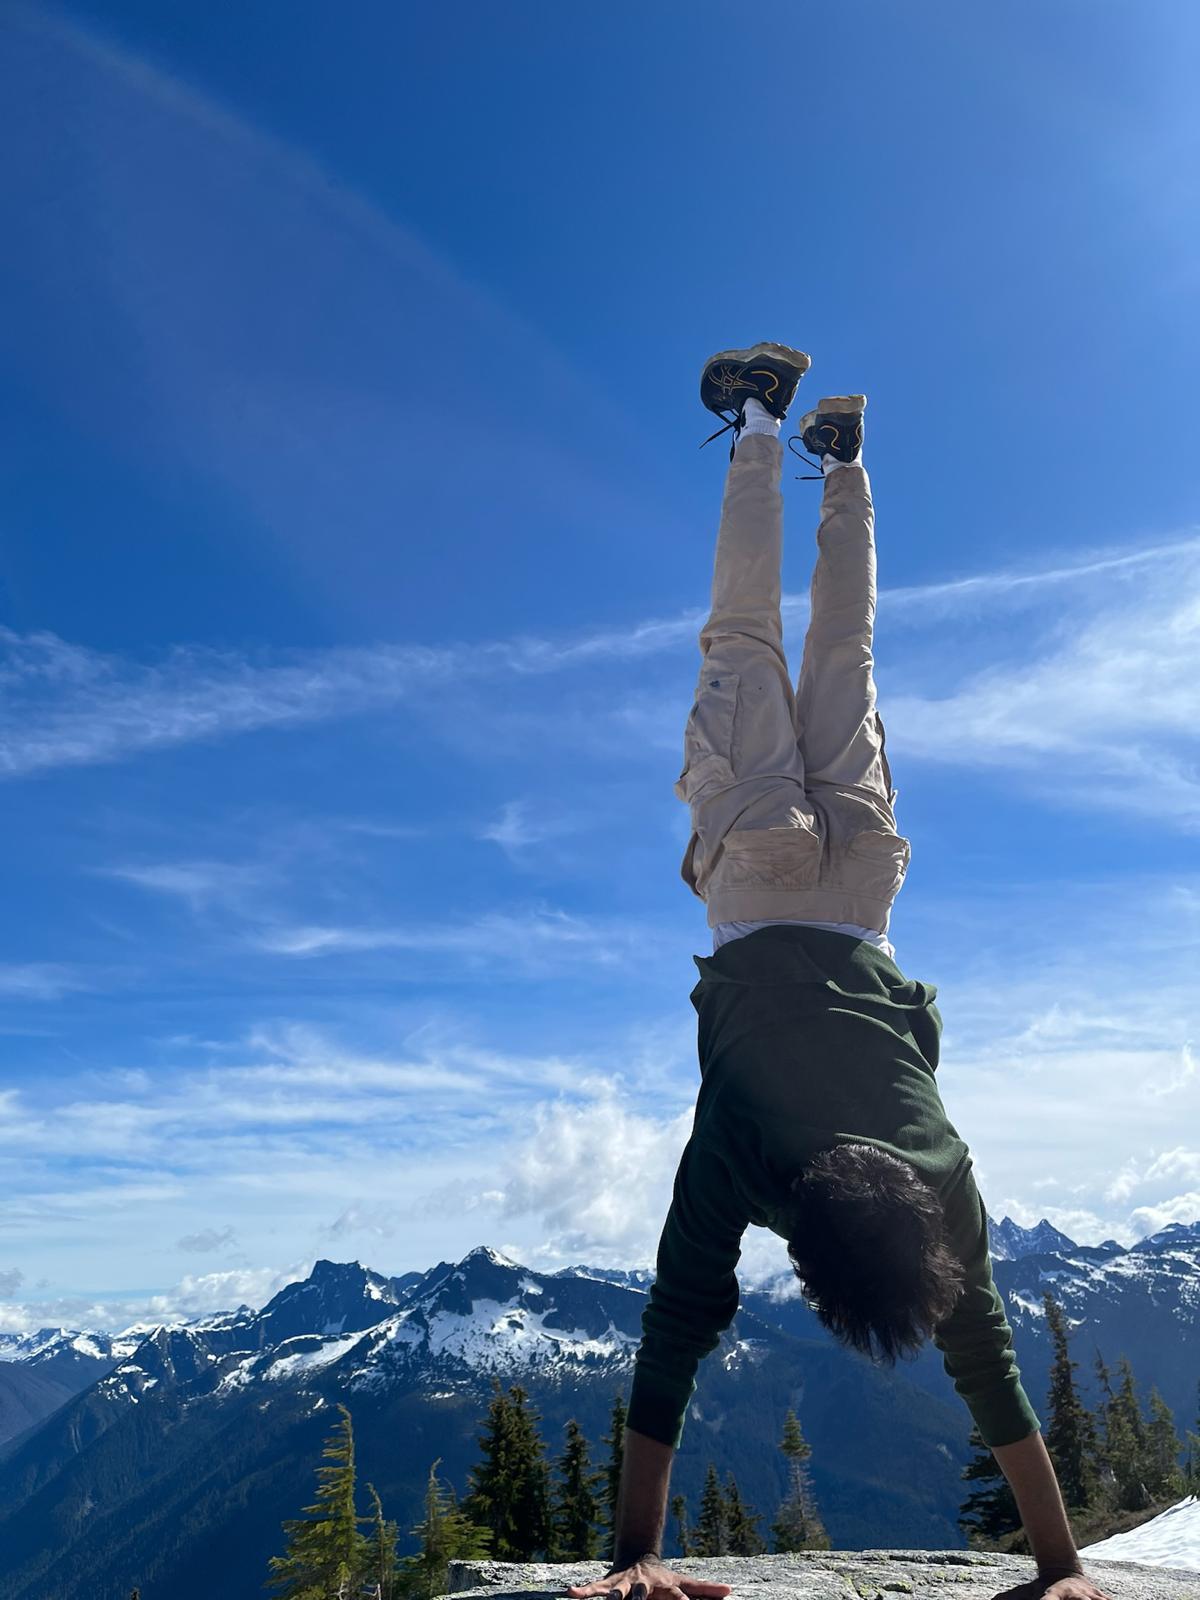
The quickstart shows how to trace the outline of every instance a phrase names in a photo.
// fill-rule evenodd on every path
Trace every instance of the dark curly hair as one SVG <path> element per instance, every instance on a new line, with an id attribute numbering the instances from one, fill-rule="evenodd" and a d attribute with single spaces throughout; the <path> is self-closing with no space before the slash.
<path id="1" fill-rule="evenodd" d="M 794 1270 L 821 1323 L 840 1343 L 890 1367 L 900 1355 L 915 1355 L 958 1300 L 964 1279 L 963 1267 L 947 1245 L 943 1210 L 936 1194 L 907 1163 L 872 1145 L 849 1142 L 820 1153 L 792 1183 L 789 1210 L 795 1221 L 789 1228 L 787 1250 Z"/>

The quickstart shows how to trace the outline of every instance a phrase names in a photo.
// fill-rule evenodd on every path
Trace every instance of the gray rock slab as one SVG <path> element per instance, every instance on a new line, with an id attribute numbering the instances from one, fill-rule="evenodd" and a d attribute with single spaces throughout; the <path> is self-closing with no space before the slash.
<path id="1" fill-rule="evenodd" d="M 735 1596 L 752 1589 L 754 1600 L 901 1600 L 999 1600 L 1036 1576 L 1036 1570 L 1030 1558 L 971 1551 L 874 1550 L 809 1552 L 753 1557 L 689 1558 L 679 1566 L 689 1577 L 731 1585 Z M 603 1578 L 603 1564 L 524 1564 L 477 1561 L 450 1564 L 448 1595 L 457 1600 L 543 1600 L 546 1595 L 563 1595 L 567 1586 L 590 1584 Z M 1200 1600 L 1200 1573 L 1114 1561 L 1084 1561 L 1085 1571 L 1095 1585 L 1114 1600 Z"/>

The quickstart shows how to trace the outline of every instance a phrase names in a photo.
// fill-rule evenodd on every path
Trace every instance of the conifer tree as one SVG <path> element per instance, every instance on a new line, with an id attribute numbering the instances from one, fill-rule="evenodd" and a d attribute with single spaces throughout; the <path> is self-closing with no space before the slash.
<path id="1" fill-rule="evenodd" d="M 1021 1519 L 1012 1490 L 992 1451 L 985 1443 L 977 1425 L 971 1429 L 969 1444 L 977 1452 L 960 1474 L 965 1481 L 990 1485 L 973 1490 L 961 1504 L 958 1522 L 969 1543 L 984 1548 L 1002 1535 L 1014 1531 L 1021 1526 Z"/>
<path id="2" fill-rule="evenodd" d="M 1047 1406 L 1050 1421 L 1045 1438 L 1046 1448 L 1053 1462 L 1066 1507 L 1086 1508 L 1095 1502 L 1099 1487 L 1094 1462 L 1095 1440 L 1089 1417 L 1079 1398 L 1073 1375 L 1078 1363 L 1070 1359 L 1066 1322 L 1062 1309 L 1048 1291 L 1043 1296 L 1047 1325 L 1054 1346 Z"/>
<path id="3" fill-rule="evenodd" d="M 779 1448 L 787 1460 L 788 1488 L 771 1528 L 775 1553 L 785 1553 L 802 1550 L 830 1548 L 830 1540 L 817 1511 L 808 1465 L 813 1450 L 804 1438 L 795 1410 L 789 1408 L 785 1418 L 783 1433 Z"/>
<path id="4" fill-rule="evenodd" d="M 1198 1383 L 1198 1413 L 1195 1431 L 1187 1430 L 1188 1455 L 1185 1476 L 1187 1492 L 1193 1495 L 1200 1494 L 1200 1383 Z"/>
<path id="5" fill-rule="evenodd" d="M 598 1510 L 597 1485 L 605 1480 L 606 1474 L 591 1471 L 587 1441 L 577 1421 L 571 1418 L 566 1425 L 566 1444 L 558 1465 L 558 1476 L 555 1488 L 553 1514 L 554 1550 L 550 1559 L 558 1561 L 595 1560 L 599 1541 L 596 1525 Z"/>
<path id="6" fill-rule="evenodd" d="M 479 1442 L 484 1461 L 470 1473 L 472 1488 L 462 1508 L 470 1520 L 492 1532 L 494 1557 L 504 1561 L 528 1561 L 551 1546 L 549 1469 L 544 1456 L 544 1445 L 536 1431 L 537 1415 L 526 1406 L 527 1392 L 519 1385 L 511 1385 L 507 1398 L 501 1393 L 499 1383 L 494 1379 L 486 1432 Z"/>
<path id="7" fill-rule="evenodd" d="M 364 1579 L 367 1584 L 377 1586 L 380 1600 L 394 1600 L 396 1561 L 396 1551 L 398 1540 L 398 1529 L 396 1523 L 384 1519 L 381 1500 L 373 1484 L 368 1483 L 367 1487 L 372 1509 L 366 1559 L 364 1566 Z"/>
<path id="8" fill-rule="evenodd" d="M 676 1541 L 679 1556 L 684 1559 L 693 1553 L 690 1547 L 690 1537 L 685 1496 L 677 1494 L 671 1499 L 670 1510 L 676 1522 Z"/>
<path id="9" fill-rule="evenodd" d="M 516 1488 L 517 1524 L 520 1531 L 520 1547 L 524 1553 L 515 1559 L 532 1560 L 537 1555 L 545 1556 L 552 1546 L 550 1467 L 546 1457 L 545 1445 L 538 1431 L 539 1415 L 528 1402 L 528 1393 L 518 1384 L 511 1387 L 509 1392 L 513 1403 L 513 1434 L 516 1450 Z"/>
<path id="10" fill-rule="evenodd" d="M 491 1536 L 492 1553 L 500 1560 L 514 1560 L 518 1542 L 515 1502 L 512 1487 L 511 1469 L 514 1463 L 514 1447 L 510 1400 L 503 1393 L 498 1379 L 492 1378 L 492 1392 L 484 1432 L 478 1439 L 482 1461 L 468 1473 L 469 1489 L 463 1503 L 463 1511 L 473 1524 L 488 1529 Z"/>
<path id="11" fill-rule="evenodd" d="M 323 1457 L 332 1464 L 317 1468 L 319 1486 L 315 1503 L 304 1508 L 305 1518 L 287 1521 L 282 1526 L 289 1540 L 284 1556 L 268 1558 L 271 1574 L 264 1586 L 280 1590 L 278 1600 L 325 1600 L 326 1595 L 355 1580 L 364 1566 L 365 1541 L 359 1531 L 355 1503 L 355 1460 L 351 1416 L 346 1406 L 338 1404 L 341 1420 L 324 1444 Z"/>
<path id="12" fill-rule="evenodd" d="M 1120 1385 L 1108 1407 L 1107 1422 L 1108 1445 L 1115 1476 L 1116 1508 L 1123 1510 L 1146 1510 L 1153 1503 L 1146 1483 L 1147 1471 L 1146 1462 L 1147 1448 L 1145 1424 L 1137 1397 L 1131 1366 L 1127 1357 L 1122 1356 L 1119 1366 Z"/>
<path id="13" fill-rule="evenodd" d="M 1153 1500 L 1177 1499 L 1185 1492 L 1185 1479 L 1179 1465 L 1180 1443 L 1174 1423 L 1173 1413 L 1156 1387 L 1152 1387 L 1149 1404 L 1150 1419 L 1146 1431 L 1146 1487 Z"/>
<path id="14" fill-rule="evenodd" d="M 757 1528 L 762 1516 L 753 1513 L 751 1507 L 743 1502 L 733 1472 L 728 1470 L 725 1489 L 727 1524 L 727 1539 L 729 1554 L 741 1556 L 752 1556 L 765 1552 L 766 1545 Z"/>
<path id="15" fill-rule="evenodd" d="M 619 1391 L 614 1399 L 609 1434 L 602 1436 L 601 1442 L 609 1446 L 609 1456 L 604 1472 L 604 1483 L 602 1495 L 603 1514 L 606 1531 L 604 1558 L 611 1562 L 615 1559 L 618 1499 L 623 1459 L 627 1407 Z"/>
<path id="16" fill-rule="evenodd" d="M 1113 1441 L 1109 1438 L 1111 1409 L 1114 1398 L 1109 1371 L 1097 1347 L 1095 1360 L 1099 1397 L 1092 1431 L 1097 1434 L 1097 1450 L 1096 1454 L 1100 1501 L 1109 1510 L 1117 1509 L 1119 1495 L 1113 1457 Z"/>
<path id="17" fill-rule="evenodd" d="M 429 1600 L 448 1591 L 448 1564 L 453 1560 L 472 1560 L 491 1554 L 491 1535 L 486 1528 L 475 1525 L 457 1504 L 452 1488 L 439 1479 L 437 1470 L 441 1457 L 431 1465 L 424 1498 L 424 1518 L 410 1531 L 418 1539 L 420 1548 L 416 1555 L 403 1558 L 398 1565 L 394 1594 L 413 1600 Z"/>
<path id="18" fill-rule="evenodd" d="M 703 1556 L 719 1556 L 728 1553 L 728 1521 L 726 1504 L 714 1464 L 709 1462 L 701 1498 L 699 1515 L 696 1527 L 695 1555 Z"/>

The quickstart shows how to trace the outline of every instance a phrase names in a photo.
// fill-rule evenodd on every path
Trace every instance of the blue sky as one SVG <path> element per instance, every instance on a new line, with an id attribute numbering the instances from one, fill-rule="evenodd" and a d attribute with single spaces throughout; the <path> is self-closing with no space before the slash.
<path id="1" fill-rule="evenodd" d="M 266 3 L 225 12 L 180 2 L 6 9 L 0 32 L 5 250 L 0 258 L 0 1123 L 0 1327 L 191 1314 L 265 1296 L 324 1254 L 399 1273 L 494 1242 L 534 1265 L 650 1264 L 695 1095 L 692 954 L 707 947 L 703 910 L 677 878 L 687 814 L 673 796 L 726 458 L 696 397 L 700 366 L 713 350 L 774 337 L 813 355 L 801 398 L 865 389 L 880 565 L 877 677 L 912 868 L 892 921 L 900 966 L 937 986 L 946 1026 L 941 1088 L 992 1213 L 1122 1242 L 1200 1215 L 1195 960 L 1200 924 L 1200 471 L 1196 451 L 1198 124 L 1190 76 L 1200 19 L 1178 5 L 858 6 L 842 26 L 794 4 L 412 8 Z M 786 481 L 788 633 L 798 661 L 812 558 L 816 485 Z M 742 1261 L 747 1282 L 785 1265 L 775 1236 L 752 1229 Z"/>

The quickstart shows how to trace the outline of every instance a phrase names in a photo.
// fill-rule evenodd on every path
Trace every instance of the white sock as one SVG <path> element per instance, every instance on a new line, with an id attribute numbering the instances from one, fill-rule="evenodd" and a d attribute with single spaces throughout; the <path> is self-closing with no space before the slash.
<path id="1" fill-rule="evenodd" d="M 862 466 L 861 452 L 849 462 L 842 461 L 830 455 L 825 455 L 822 460 L 823 475 L 828 476 L 831 471 L 841 467 L 852 465 Z"/>
<path id="2" fill-rule="evenodd" d="M 738 440 L 752 434 L 765 434 L 778 438 L 781 428 L 781 420 L 773 416 L 754 396 L 746 400 L 743 414 L 744 423 Z"/>

